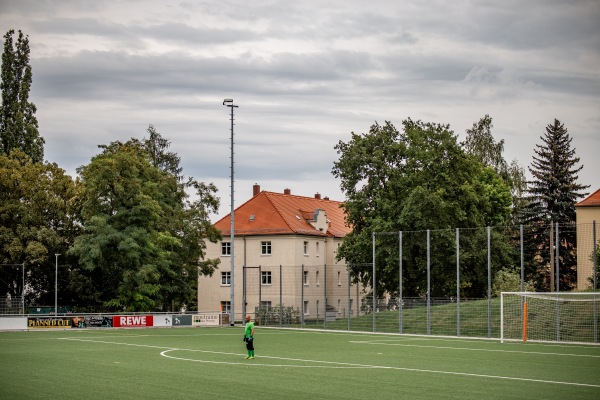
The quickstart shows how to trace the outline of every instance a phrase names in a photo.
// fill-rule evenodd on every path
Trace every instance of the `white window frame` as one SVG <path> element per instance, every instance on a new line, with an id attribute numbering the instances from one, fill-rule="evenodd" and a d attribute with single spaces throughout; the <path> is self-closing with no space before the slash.
<path id="1" fill-rule="evenodd" d="M 309 271 L 303 271 L 303 285 L 305 286 L 309 286 Z"/>
<path id="2" fill-rule="evenodd" d="M 304 255 L 307 256 L 309 255 L 309 243 L 308 241 L 304 241 L 304 245 L 303 243 L 304 249 Z"/>
<path id="3" fill-rule="evenodd" d="M 221 286 L 230 286 L 231 284 L 231 272 L 229 271 L 221 271 Z"/>
<path id="4" fill-rule="evenodd" d="M 309 312 L 309 301 L 307 300 L 305 300 L 303 306 L 303 311 L 304 315 L 310 315 Z"/>
<path id="5" fill-rule="evenodd" d="M 270 310 L 272 309 L 272 302 L 270 301 L 261 301 L 261 309 L 265 309 Z"/>
<path id="6" fill-rule="evenodd" d="M 271 255 L 272 253 L 272 245 L 271 241 L 261 241 L 261 255 Z"/>
<path id="7" fill-rule="evenodd" d="M 231 311 L 231 302 L 229 301 L 221 301 L 221 313 L 230 313 Z"/>
<path id="8" fill-rule="evenodd" d="M 231 242 L 221 242 L 221 256 L 231 256 Z"/>
<path id="9" fill-rule="evenodd" d="M 272 275 L 271 271 L 261 271 L 261 285 L 271 285 L 272 283 Z"/>

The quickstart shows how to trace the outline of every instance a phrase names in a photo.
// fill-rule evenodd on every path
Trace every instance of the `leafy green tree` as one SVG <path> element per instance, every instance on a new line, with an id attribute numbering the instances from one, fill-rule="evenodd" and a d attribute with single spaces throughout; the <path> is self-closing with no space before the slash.
<path id="1" fill-rule="evenodd" d="M 575 206 L 577 199 L 588 194 L 583 191 L 589 187 L 577 183 L 578 175 L 584 165 L 577 166 L 581 159 L 575 156 L 575 149 L 571 148 L 572 139 L 564 126 L 559 120 L 555 119 L 553 123 L 547 126 L 544 136 L 540 137 L 542 144 L 536 145 L 535 154 L 529 170 L 533 178 L 528 184 L 527 195 L 528 204 L 524 216 L 524 222 L 533 228 L 526 243 L 528 259 L 526 263 L 526 270 L 528 277 L 535 280 L 537 288 L 543 290 L 555 290 L 550 285 L 554 265 L 550 265 L 554 251 L 549 243 L 554 240 L 551 230 L 556 222 L 567 228 L 560 232 L 559 252 L 560 290 L 570 290 L 576 283 L 576 230 L 568 227 L 576 222 Z"/>
<path id="2" fill-rule="evenodd" d="M 152 165 L 157 168 L 176 177 L 181 180 L 182 167 L 180 165 L 181 158 L 175 153 L 167 151 L 170 146 L 170 142 L 159 133 L 156 130 L 153 125 L 149 125 L 147 131 L 150 137 L 143 139 L 143 145 L 149 154 Z"/>
<path id="3" fill-rule="evenodd" d="M 55 264 L 55 254 L 61 254 L 58 274 L 59 300 L 61 304 L 70 303 L 67 282 L 70 260 L 64 255 L 78 233 L 78 192 L 77 185 L 57 164 L 33 162 L 31 158 L 20 150 L 16 149 L 10 155 L 0 154 L 0 264 L 25 264 L 27 304 L 47 305 L 54 304 Z M 22 272 L 14 268 L 3 268 L 0 295 L 21 296 L 22 286 Z"/>
<path id="4" fill-rule="evenodd" d="M 504 150 L 504 139 L 496 142 L 492 133 L 493 124 L 490 116 L 487 114 L 477 122 L 473 124 L 472 128 L 466 130 L 467 137 L 463 145 L 466 152 L 472 155 L 485 165 L 493 168 L 511 189 L 512 207 L 510 222 L 516 223 L 526 203 L 524 199 L 524 192 L 526 188 L 526 181 L 523 168 L 518 164 L 517 160 L 513 160 L 509 165 L 504 158 L 503 154 Z"/>
<path id="5" fill-rule="evenodd" d="M 184 186 L 173 172 L 180 171 L 174 163 L 164 171 L 156 161 L 162 157 L 167 147 L 147 147 L 148 141 L 143 142 L 133 139 L 126 143 L 114 142 L 107 146 L 100 146 L 104 151 L 92 159 L 91 163 L 79 169 L 83 186 L 83 198 L 82 209 L 84 233 L 76 239 L 72 252 L 76 255 L 84 268 L 94 274 L 94 281 L 102 284 L 98 307 L 108 307 L 113 310 L 141 311 L 168 310 L 174 307 L 193 308 L 196 303 L 197 279 L 199 273 L 212 274 L 216 265 L 216 260 L 203 260 L 205 253 L 204 240 L 217 241 L 220 235 L 209 222 L 209 215 L 218 209 L 218 200 L 214 195 L 216 188 L 190 179 Z M 195 189 L 197 200 L 190 200 L 185 188 Z M 161 136 L 157 134 L 152 143 L 160 143 Z"/>
<path id="6" fill-rule="evenodd" d="M 13 43 L 14 30 L 10 30 L 5 34 L 4 48 L 2 56 L 1 77 L 0 87 L 2 94 L 2 103 L 0 107 L 0 153 L 8 154 L 15 149 L 20 149 L 25 153 L 35 162 L 42 162 L 44 154 L 44 139 L 39 135 L 37 118 L 35 117 L 36 107 L 29 99 L 29 94 L 32 82 L 32 73 L 29 61 L 29 39 L 20 30 L 16 43 Z"/>
<path id="7" fill-rule="evenodd" d="M 493 297 L 499 297 L 502 292 L 518 292 L 522 291 L 520 273 L 514 270 L 507 268 L 503 268 L 497 272 L 493 281 L 492 290 Z M 535 286 L 532 282 L 528 281 L 523 283 L 523 291 L 535 291 Z"/>
<path id="8" fill-rule="evenodd" d="M 508 180 L 508 166 L 503 156 L 504 146 L 504 139 L 496 143 L 491 131 L 493 127 L 492 118 L 487 114 L 477 122 L 473 124 L 472 128 L 466 130 L 467 137 L 463 145 L 467 153 L 473 155 L 483 164 L 492 167 L 503 179 Z"/>
<path id="9" fill-rule="evenodd" d="M 333 175 L 341 179 L 341 187 L 346 196 L 345 208 L 348 222 L 353 228 L 340 248 L 339 256 L 351 264 L 357 280 L 371 285 L 372 234 L 378 232 L 424 232 L 429 229 L 436 231 L 431 244 L 437 249 L 432 254 L 431 266 L 435 272 L 432 284 L 432 296 L 448 296 L 456 290 L 452 285 L 454 273 L 444 266 L 455 261 L 454 228 L 459 227 L 480 227 L 504 222 L 510 211 L 510 190 L 495 171 L 464 151 L 457 141 L 456 135 L 445 125 L 408 120 L 403 121 L 403 131 L 399 132 L 390 122 L 372 125 L 368 134 L 353 134 L 348 143 L 340 141 L 335 147 L 340 157 L 334 164 Z M 424 295 L 426 290 L 426 241 L 422 235 L 407 237 L 403 244 L 403 265 L 407 267 L 402 279 L 405 296 Z M 398 287 L 398 264 L 397 237 L 390 236 L 377 236 L 378 241 L 376 259 L 379 295 L 384 291 L 395 293 Z M 476 256 L 481 253 L 481 238 L 473 236 L 461 238 L 461 250 L 471 254 L 463 265 L 464 273 L 463 278 L 471 296 L 483 294 L 487 283 L 474 265 Z M 505 251 L 497 251 L 497 265 L 504 265 Z"/>

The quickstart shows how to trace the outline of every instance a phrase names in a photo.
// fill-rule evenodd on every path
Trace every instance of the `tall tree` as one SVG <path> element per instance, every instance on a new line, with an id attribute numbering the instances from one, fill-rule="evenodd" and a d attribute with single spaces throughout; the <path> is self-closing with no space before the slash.
<path id="1" fill-rule="evenodd" d="M 70 259 L 65 255 L 79 232 L 78 190 L 76 182 L 55 164 L 34 162 L 19 149 L 12 151 L 10 155 L 0 154 L 0 264 L 24 264 L 26 275 L 25 281 L 27 304 L 47 305 L 54 304 L 55 262 L 55 254 L 61 254 L 58 275 L 59 300 L 62 304 L 71 303 L 67 287 Z M 0 296 L 21 296 L 23 288 L 21 270 L 3 268 L 0 286 Z"/>
<path id="2" fill-rule="evenodd" d="M 8 154 L 15 149 L 20 149 L 35 162 L 43 162 L 44 152 L 44 140 L 39 134 L 37 117 L 35 117 L 36 107 L 29 99 L 29 94 L 32 83 L 32 71 L 29 61 L 30 57 L 29 40 L 19 29 L 17 41 L 13 43 L 14 30 L 10 30 L 5 34 L 4 48 L 2 56 L 1 79 L 2 104 L 0 108 L 0 153 Z"/>
<path id="3" fill-rule="evenodd" d="M 493 127 L 492 118 L 487 114 L 477 122 L 473 124 L 472 128 L 466 130 L 467 137 L 463 145 L 467 153 L 475 156 L 483 164 L 491 167 L 506 180 L 508 168 L 503 156 L 504 146 L 504 139 L 496 142 L 491 132 Z"/>
<path id="4" fill-rule="evenodd" d="M 523 168 L 518 164 L 517 160 L 513 160 L 509 165 L 504 158 L 503 154 L 504 150 L 504 140 L 496 141 L 493 136 L 492 132 L 493 124 L 492 118 L 487 114 L 477 122 L 473 124 L 472 128 L 466 130 L 466 139 L 463 143 L 466 152 L 474 156 L 483 164 L 491 167 L 501 176 L 504 181 L 511 189 L 512 203 L 511 222 L 517 222 L 518 218 L 521 214 L 525 203 L 523 198 L 526 187 L 526 181 Z"/>
<path id="5" fill-rule="evenodd" d="M 438 269 L 432 285 L 432 295 L 445 296 L 453 293 L 451 270 L 442 267 L 455 258 L 454 234 L 452 230 L 457 227 L 479 227 L 503 222 L 509 214 L 510 197 L 509 189 L 495 171 L 464 152 L 450 126 L 409 120 L 403 121 L 403 132 L 398 131 L 390 122 L 372 125 L 368 134 L 357 135 L 353 132 L 350 142 L 339 142 L 335 147 L 341 157 L 334 163 L 333 174 L 341 180 L 341 187 L 346 196 L 345 206 L 348 222 L 354 229 L 345 239 L 338 254 L 353 266 L 353 273 L 364 283 L 372 284 L 371 262 L 372 246 L 372 234 L 377 232 L 422 231 L 421 237 L 406 241 L 403 256 L 407 270 L 403 277 L 404 296 L 424 295 L 426 288 L 424 230 L 437 229 L 435 246 L 438 250 L 433 254 L 432 265 Z M 377 261 L 378 289 L 394 293 L 398 287 L 398 245 L 382 243 L 378 248 Z M 464 279 L 473 295 L 480 296 L 485 287 L 484 277 L 477 273 L 475 268 L 466 261 Z M 461 242 L 461 249 L 472 252 L 471 261 L 481 252 L 480 238 L 472 237 L 469 244 Z M 377 240 L 398 240 L 392 236 L 381 237 Z M 503 257 L 503 251 L 498 251 L 494 256 Z"/>
<path id="6" fill-rule="evenodd" d="M 176 177 L 181 180 L 182 167 L 180 165 L 181 158 L 175 153 L 169 152 L 170 142 L 165 138 L 150 124 L 147 130 L 149 137 L 143 139 L 143 145 L 150 157 L 151 162 L 153 166 Z"/>
<path id="7" fill-rule="evenodd" d="M 569 290 L 576 284 L 576 231 L 567 226 L 576 222 L 575 206 L 577 199 L 586 195 L 584 191 L 588 186 L 577 183 L 578 175 L 584 165 L 577 166 L 581 159 L 575 156 L 575 149 L 571 147 L 572 140 L 563 124 L 555 118 L 554 123 L 547 125 L 544 136 L 540 137 L 542 144 L 536 145 L 535 154 L 529 170 L 533 178 L 528 184 L 527 195 L 528 203 L 525 214 L 525 222 L 533 227 L 528 246 L 530 259 L 528 263 L 528 274 L 536 278 L 538 289 L 553 290 L 549 285 L 549 275 L 554 268 L 550 261 L 554 253 L 549 244 L 554 240 L 549 232 L 557 222 L 565 228 L 560 234 L 559 250 L 560 290 Z"/>
<path id="8" fill-rule="evenodd" d="M 78 237 L 72 250 L 84 268 L 95 274 L 96 283 L 101 286 L 100 305 L 115 310 L 141 311 L 158 310 L 169 310 L 174 306 L 192 308 L 196 302 L 197 278 L 199 273 L 212 274 L 217 263 L 213 260 L 204 260 L 204 240 L 218 241 L 219 234 L 210 223 L 208 216 L 218 208 L 218 201 L 214 195 L 216 187 L 191 180 L 197 190 L 198 200 L 191 202 L 185 190 L 186 186 L 178 182 L 178 177 L 155 166 L 154 161 L 157 154 L 154 148 L 149 149 L 140 141 L 132 140 L 126 143 L 114 142 L 107 146 L 101 146 L 103 152 L 92 159 L 90 164 L 79 169 L 83 185 L 83 202 L 82 207 L 84 234 Z"/>

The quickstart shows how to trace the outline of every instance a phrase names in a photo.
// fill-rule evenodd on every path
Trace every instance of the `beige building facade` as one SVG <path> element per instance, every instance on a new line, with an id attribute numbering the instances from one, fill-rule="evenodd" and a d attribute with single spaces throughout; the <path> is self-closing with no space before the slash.
<path id="1" fill-rule="evenodd" d="M 252 198 L 237 208 L 234 213 L 234 297 L 233 310 L 236 321 L 241 321 L 245 314 L 254 315 L 261 310 L 280 309 L 285 310 L 304 320 L 331 318 L 343 318 L 356 313 L 362 298 L 363 288 L 352 283 L 344 261 L 336 259 L 338 249 L 344 237 L 351 230 L 345 223 L 343 204 L 317 195 L 310 197 L 292 195 L 288 188 L 282 193 L 263 191 L 255 184 Z M 198 277 L 198 311 L 212 311 L 231 312 L 231 255 L 230 214 L 214 224 L 222 232 L 223 240 L 217 243 L 207 243 L 207 258 L 220 259 L 220 265 L 212 277 Z"/>
<path id="2" fill-rule="evenodd" d="M 597 251 L 600 239 L 600 188 L 585 199 L 575 205 L 576 211 L 577 233 L 577 290 L 589 290 L 593 285 L 589 279 L 593 277 L 594 265 L 593 259 L 594 251 L 594 235 L 596 240 L 595 244 Z M 600 261 L 600 254 L 596 254 L 596 269 Z M 596 284 L 600 285 L 600 281 Z"/>

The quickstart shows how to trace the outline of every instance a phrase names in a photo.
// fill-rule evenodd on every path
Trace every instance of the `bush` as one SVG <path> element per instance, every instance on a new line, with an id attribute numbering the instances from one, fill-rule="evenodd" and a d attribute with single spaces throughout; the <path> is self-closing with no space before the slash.
<path id="1" fill-rule="evenodd" d="M 506 269 L 502 269 L 496 273 L 492 287 L 492 297 L 499 297 L 502 292 L 521 292 L 521 280 L 520 273 Z M 524 285 L 524 291 L 535 291 L 535 287 L 532 281 L 526 281 Z"/>

